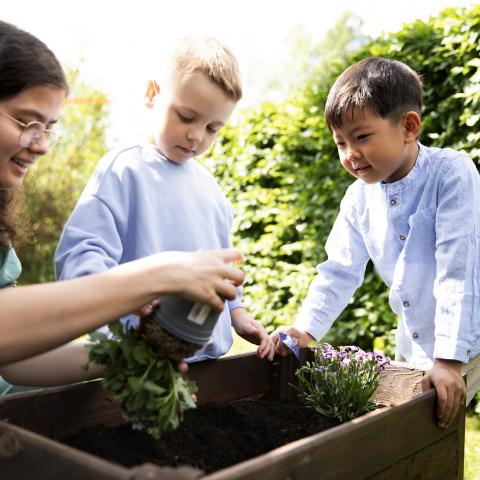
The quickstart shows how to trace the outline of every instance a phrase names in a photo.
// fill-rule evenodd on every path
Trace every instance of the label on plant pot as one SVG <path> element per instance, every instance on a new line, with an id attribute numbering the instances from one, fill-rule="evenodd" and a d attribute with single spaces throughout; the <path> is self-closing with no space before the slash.
<path id="1" fill-rule="evenodd" d="M 280 340 L 289 348 L 296 357 L 299 361 L 300 359 L 300 350 L 298 346 L 298 339 L 295 338 L 281 332 L 280 331 L 279 336 Z"/>
<path id="2" fill-rule="evenodd" d="M 210 306 L 198 303 L 195 303 L 189 313 L 187 317 L 188 320 L 196 324 L 200 325 L 204 324 L 211 310 Z"/>

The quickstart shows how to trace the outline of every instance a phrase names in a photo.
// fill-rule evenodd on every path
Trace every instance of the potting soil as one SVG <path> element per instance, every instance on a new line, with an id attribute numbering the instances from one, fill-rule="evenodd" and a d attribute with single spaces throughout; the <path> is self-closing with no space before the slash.
<path id="1" fill-rule="evenodd" d="M 124 466 L 130 467 L 149 462 L 162 466 L 175 466 L 188 465 L 209 473 L 260 455 L 280 446 L 324 430 L 333 426 L 334 422 L 316 413 L 313 409 L 298 403 L 284 402 L 270 398 L 263 397 L 220 404 L 208 404 L 186 412 L 184 420 L 177 430 L 163 434 L 160 440 L 156 440 L 144 432 L 134 430 L 127 424 L 114 428 L 99 426 L 87 428 L 73 435 L 60 439 L 66 444 Z"/>

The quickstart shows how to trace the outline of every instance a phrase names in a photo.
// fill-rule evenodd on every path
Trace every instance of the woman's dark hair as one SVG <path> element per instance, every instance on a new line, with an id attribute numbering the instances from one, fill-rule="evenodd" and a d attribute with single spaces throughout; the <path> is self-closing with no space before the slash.
<path id="1" fill-rule="evenodd" d="M 0 100 L 4 100 L 15 96 L 30 87 L 37 85 L 51 85 L 63 89 L 67 94 L 69 90 L 65 74 L 58 60 L 53 53 L 44 43 L 34 36 L 6 22 L 0 21 Z"/>
<path id="2" fill-rule="evenodd" d="M 28 88 L 39 85 L 50 85 L 63 89 L 67 95 L 69 90 L 65 74 L 58 60 L 53 53 L 44 43 L 34 36 L 8 23 L 0 21 L 0 101 L 7 100 L 19 94 Z M 15 192 L 7 190 L 0 190 L 0 250 L 7 251 L 15 235 L 14 211 L 13 202 Z"/>
<path id="3" fill-rule="evenodd" d="M 325 119 L 330 130 L 334 127 L 341 127 L 346 115 L 351 115 L 354 110 L 370 110 L 374 115 L 397 122 L 408 111 L 415 111 L 420 115 L 423 102 L 423 87 L 420 75 L 402 62 L 378 57 L 371 57 L 360 61 L 347 68 L 336 80 L 329 93 L 325 108 Z"/>

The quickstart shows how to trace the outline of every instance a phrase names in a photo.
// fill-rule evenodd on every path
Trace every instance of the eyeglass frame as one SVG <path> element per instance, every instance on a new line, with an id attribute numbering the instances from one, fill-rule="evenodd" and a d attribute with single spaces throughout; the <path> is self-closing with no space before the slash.
<path id="1" fill-rule="evenodd" d="M 6 113 L 0 110 L 0 114 L 16 123 L 18 125 L 23 128 L 19 138 L 19 145 L 23 148 L 29 148 L 35 143 L 41 140 L 43 136 L 47 137 L 55 135 L 55 132 L 51 129 L 47 129 L 45 125 L 41 122 L 37 121 L 33 121 L 25 123 Z M 28 131 L 27 129 L 31 127 L 38 125 L 41 129 L 40 136 L 34 134 L 30 142 L 26 144 L 21 141 L 22 136 Z"/>

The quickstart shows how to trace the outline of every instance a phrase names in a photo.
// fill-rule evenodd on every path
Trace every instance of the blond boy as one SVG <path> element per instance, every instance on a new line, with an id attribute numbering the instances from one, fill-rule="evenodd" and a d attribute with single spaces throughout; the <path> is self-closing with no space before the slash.
<path id="1" fill-rule="evenodd" d="M 193 251 L 229 247 L 233 216 L 233 210 L 212 175 L 193 158 L 208 150 L 221 128 L 225 125 L 242 95 L 239 72 L 236 60 L 229 50 L 214 38 L 188 38 L 179 40 L 162 80 L 149 80 L 145 96 L 146 107 L 151 111 L 152 128 L 148 137 L 109 152 L 99 163 L 65 227 L 56 252 L 56 266 L 58 279 L 67 279 L 105 270 L 122 263 L 162 251 Z M 193 361 L 215 358 L 227 352 L 232 343 L 231 325 L 243 337 L 258 345 L 258 356 L 273 359 L 274 348 L 263 326 L 247 315 L 239 297 L 227 303 L 209 342 L 188 360 Z M 151 307 L 147 305 L 141 314 L 148 314 Z"/>

